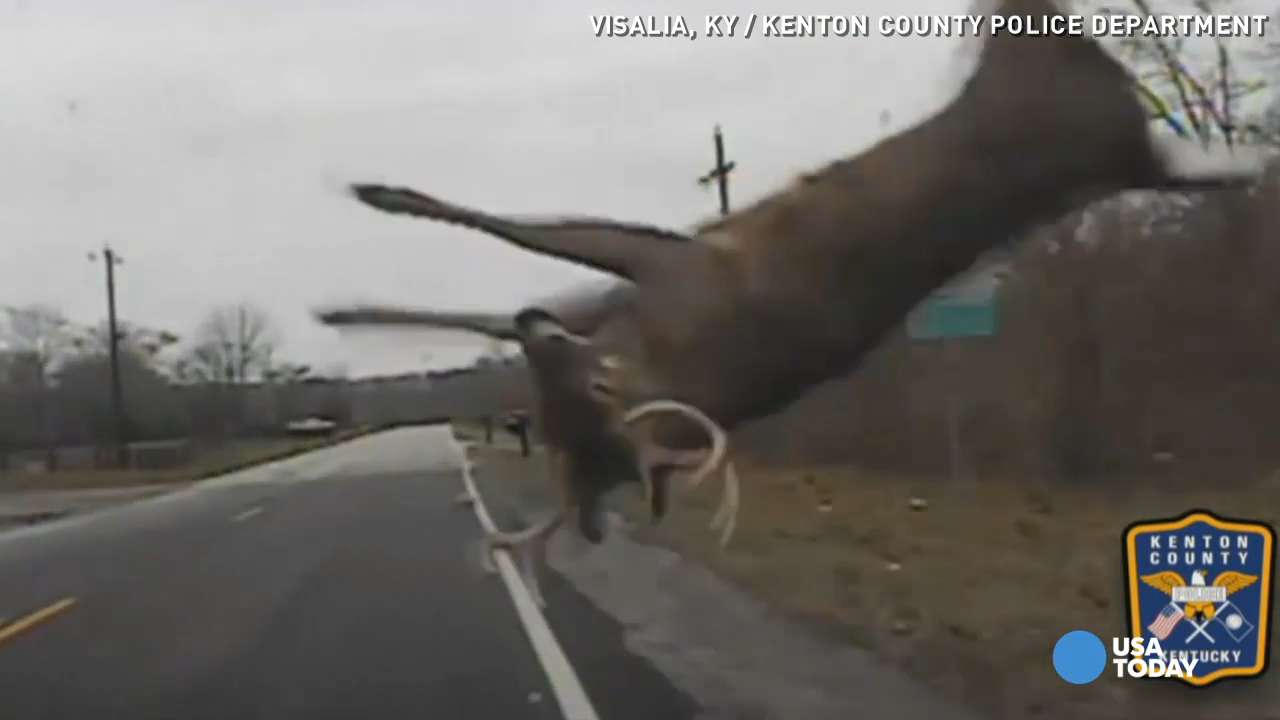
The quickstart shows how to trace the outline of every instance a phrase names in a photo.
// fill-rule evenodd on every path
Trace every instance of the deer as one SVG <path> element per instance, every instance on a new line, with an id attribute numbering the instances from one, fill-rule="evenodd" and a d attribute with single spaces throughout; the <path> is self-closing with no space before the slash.
<path id="1" fill-rule="evenodd" d="M 1180 192 L 1246 187 L 1261 175 L 1265 157 L 1257 148 L 1201 144 L 1152 124 L 1128 71 L 1089 36 L 985 34 L 975 39 L 976 62 L 959 91 L 939 112 L 851 157 L 836 160 L 753 204 L 684 232 L 597 217 L 517 218 L 472 208 L 407 188 L 365 182 L 349 186 L 356 200 L 377 210 L 470 228 L 528 251 L 608 273 L 615 284 L 589 294 L 556 297 L 538 307 L 555 323 L 591 344 L 617 407 L 609 417 L 636 427 L 627 434 L 652 464 L 640 474 L 695 467 L 694 478 L 703 478 L 712 464 L 724 464 L 727 484 L 716 522 L 737 514 L 737 480 L 723 445 L 725 434 L 745 422 L 777 413 L 821 382 L 851 373 L 918 303 L 993 248 L 1017 242 L 1035 228 L 1122 191 Z M 328 324 L 395 324 L 468 329 L 490 335 L 511 335 L 515 317 L 504 313 L 463 313 L 366 305 L 320 316 Z M 1061 15 L 1052 0 L 981 0 L 976 5 L 994 15 Z M 627 414 L 652 402 L 673 402 L 697 411 L 715 426 L 696 421 L 690 412 Z M 569 401 L 568 393 L 541 386 L 546 406 Z"/>
<path id="2" fill-rule="evenodd" d="M 532 376 L 533 414 L 545 445 L 549 477 L 559 488 L 559 503 L 550 517 L 519 532 L 498 532 L 484 538 L 482 557 L 486 571 L 495 572 L 491 559 L 493 549 L 524 549 L 523 577 L 534 601 L 545 606 L 536 572 L 546 564 L 547 539 L 576 513 L 578 534 L 591 543 L 600 544 L 605 535 L 600 508 L 601 497 L 627 483 L 642 486 L 655 523 L 666 511 L 665 472 L 657 469 L 651 447 L 628 435 L 627 425 L 650 414 L 669 413 L 683 415 L 702 426 L 711 438 L 712 451 L 691 474 L 697 481 L 710 472 L 723 457 L 725 441 L 712 421 L 696 409 L 671 401 L 650 402 L 626 412 L 618 403 L 609 372 L 613 359 L 602 356 L 592 341 L 569 331 L 549 311 L 531 306 L 516 313 L 509 323 L 489 323 L 482 328 L 489 337 L 519 342 Z M 418 325 L 427 320 L 419 313 L 355 309 L 329 312 L 322 319 L 331 325 Z M 475 499 L 464 491 L 455 501 L 469 506 Z"/>

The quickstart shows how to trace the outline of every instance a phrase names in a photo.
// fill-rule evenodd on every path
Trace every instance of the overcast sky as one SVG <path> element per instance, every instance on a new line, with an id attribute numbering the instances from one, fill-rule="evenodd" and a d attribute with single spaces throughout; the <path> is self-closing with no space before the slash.
<path id="1" fill-rule="evenodd" d="M 474 353 L 458 346 L 437 347 L 421 335 L 343 337 L 311 320 L 310 307 L 355 299 L 450 308 L 502 310 L 600 276 L 526 253 L 474 232 L 376 213 L 341 194 L 342 184 L 363 179 L 408 185 L 464 204 L 510 213 L 584 213 L 686 228 L 716 212 L 716 195 L 693 182 L 712 164 L 712 125 L 723 123 L 729 156 L 739 164 L 730 189 L 735 206 L 754 200 L 806 170 L 852 153 L 935 110 L 955 86 L 958 39 L 600 39 L 592 34 L 592 13 L 681 13 L 701 35 L 706 14 L 724 11 L 723 2 L 548 2 L 415 0 L 268 2 L 260 0 L 0 0 L 0 304 L 52 303 L 78 322 L 95 323 L 105 315 L 102 269 L 85 256 L 108 241 L 126 260 L 118 275 L 120 316 L 187 336 L 216 304 L 247 300 L 269 311 L 282 332 L 284 356 L 320 367 L 344 363 L 354 375 L 467 363 Z M 848 2 L 763 0 L 740 12 L 848 13 Z M 968 0 L 916 0 L 913 13 L 962 12 Z M 858 13 L 902 12 L 899 2 L 863 2 Z"/>

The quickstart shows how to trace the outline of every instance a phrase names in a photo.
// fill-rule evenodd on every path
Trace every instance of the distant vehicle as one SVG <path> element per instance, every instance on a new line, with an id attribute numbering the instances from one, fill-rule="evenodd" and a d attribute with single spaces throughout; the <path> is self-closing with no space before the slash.
<path id="1" fill-rule="evenodd" d="M 327 419 L 316 417 L 309 417 L 303 420 L 293 421 L 285 425 L 286 432 L 295 435 L 326 435 L 332 433 L 337 426 L 335 422 Z"/>

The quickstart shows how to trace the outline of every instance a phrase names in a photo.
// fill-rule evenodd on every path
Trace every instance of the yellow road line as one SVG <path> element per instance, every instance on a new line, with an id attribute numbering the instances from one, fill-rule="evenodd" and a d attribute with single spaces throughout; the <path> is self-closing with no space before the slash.
<path id="1" fill-rule="evenodd" d="M 8 625 L 0 628 L 0 644 L 72 607 L 76 602 L 75 598 L 68 597 L 19 619 Z"/>

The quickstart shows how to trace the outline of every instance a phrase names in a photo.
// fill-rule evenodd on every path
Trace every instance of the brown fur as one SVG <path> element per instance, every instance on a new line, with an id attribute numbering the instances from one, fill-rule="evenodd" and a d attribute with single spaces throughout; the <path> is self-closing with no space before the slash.
<path id="1" fill-rule="evenodd" d="M 600 353 L 620 355 L 626 362 L 612 379 L 627 406 L 655 398 L 676 399 L 700 408 L 726 428 L 780 410 L 816 384 L 847 373 L 927 295 L 973 263 L 986 250 L 1020 236 L 1035 225 L 1122 189 L 1173 187 L 1149 139 L 1145 114 L 1132 90 L 1129 74 L 1091 40 L 1078 37 L 999 36 L 986 40 L 976 71 L 955 101 L 937 115 L 855 157 L 830 164 L 775 195 L 704 226 L 684 243 L 673 235 L 602 222 L 523 223 L 456 206 L 409 191 L 361 185 L 357 194 L 376 207 L 474 227 L 532 249 L 609 271 L 632 281 L 612 291 L 589 311 L 582 307 L 561 319 L 574 330 L 591 336 Z M 706 435 L 690 421 L 665 416 L 658 425 L 656 439 L 674 448 L 704 445 Z M 1005 0 L 1001 13 L 1038 15 L 1057 12 L 1047 0 Z"/>

